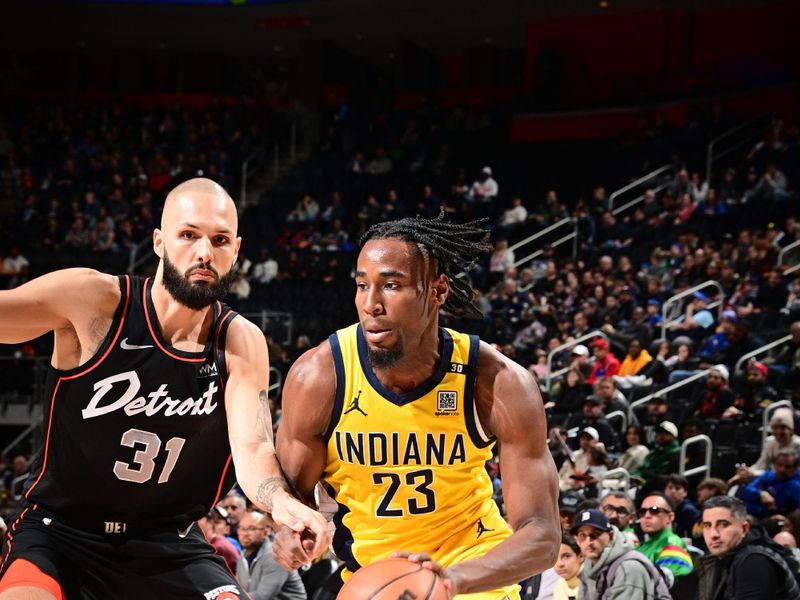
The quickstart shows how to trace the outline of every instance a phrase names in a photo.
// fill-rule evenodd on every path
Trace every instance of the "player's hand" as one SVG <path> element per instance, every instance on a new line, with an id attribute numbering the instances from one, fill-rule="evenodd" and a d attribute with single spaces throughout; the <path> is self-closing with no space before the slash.
<path id="1" fill-rule="evenodd" d="M 327 520 L 320 513 L 303 504 L 289 494 L 285 493 L 276 493 L 273 499 L 272 517 L 278 526 L 285 526 L 296 534 L 298 544 L 306 559 L 303 564 L 309 562 L 323 553 L 331 542 L 331 535 Z"/>
<path id="2" fill-rule="evenodd" d="M 449 600 L 453 598 L 459 593 L 459 582 L 455 572 L 451 569 L 447 569 L 431 558 L 430 554 L 424 553 L 395 552 L 390 556 L 393 558 L 404 558 L 412 562 L 419 564 L 424 568 L 430 569 L 442 578 L 445 589 Z"/>
<path id="3" fill-rule="evenodd" d="M 302 565 L 310 563 L 314 559 L 313 551 L 315 539 L 309 529 L 299 533 L 287 526 L 284 526 L 277 530 L 272 545 L 272 549 L 273 559 L 284 568 L 291 571 L 297 569 Z"/>

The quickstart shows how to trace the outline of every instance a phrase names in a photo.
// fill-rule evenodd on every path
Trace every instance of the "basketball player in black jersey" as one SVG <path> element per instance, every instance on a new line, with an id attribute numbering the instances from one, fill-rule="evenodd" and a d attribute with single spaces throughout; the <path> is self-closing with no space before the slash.
<path id="1" fill-rule="evenodd" d="M 247 596 L 193 523 L 212 508 L 237 479 L 249 498 L 276 521 L 299 532 L 310 530 L 315 541 L 312 554 L 320 554 L 331 540 L 324 518 L 291 496 L 276 459 L 266 391 L 268 387 L 268 355 L 264 336 L 257 327 L 221 304 L 240 245 L 236 208 L 224 189 L 208 179 L 192 179 L 176 187 L 166 199 L 160 228 L 153 233 L 154 250 L 161 260 L 154 279 L 111 276 L 83 268 L 52 272 L 11 291 L 0 291 L 0 343 L 20 343 L 54 331 L 54 345 L 44 405 L 43 446 L 24 489 L 24 503 L 3 541 L 0 562 L 0 600 L 105 599 L 233 599 Z"/>

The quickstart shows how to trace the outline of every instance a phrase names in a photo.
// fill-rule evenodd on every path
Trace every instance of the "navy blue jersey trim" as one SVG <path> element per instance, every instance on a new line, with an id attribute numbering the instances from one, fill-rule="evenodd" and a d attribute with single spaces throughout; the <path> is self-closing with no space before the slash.
<path id="1" fill-rule="evenodd" d="M 342 352 L 337 333 L 335 332 L 328 337 L 330 343 L 335 370 L 336 380 L 336 390 L 329 424 L 324 436 L 326 442 L 329 440 L 340 420 L 344 404 L 345 380 L 345 371 Z"/>
<path id="2" fill-rule="evenodd" d="M 352 532 L 344 525 L 343 520 L 346 515 L 350 512 L 350 509 L 337 501 L 338 509 L 336 514 L 333 518 L 335 529 L 332 544 L 336 556 L 344 563 L 348 570 L 355 572 L 363 566 L 355 559 L 352 549 L 354 538 Z M 336 494 L 333 488 L 328 484 L 323 484 L 329 496 L 336 502 Z"/>
<path id="3" fill-rule="evenodd" d="M 453 350 L 453 339 L 445 329 L 439 327 L 439 334 L 443 340 L 443 348 L 439 365 L 435 373 L 424 383 L 419 387 L 406 393 L 399 394 L 387 389 L 382 385 L 369 364 L 367 352 L 367 344 L 360 323 L 357 328 L 357 342 L 360 365 L 367 379 L 376 392 L 389 401 L 398 406 L 402 406 L 418 399 L 426 395 L 439 385 L 444 377 L 450 364 Z"/>
<path id="4" fill-rule="evenodd" d="M 478 360 L 480 344 L 480 339 L 475 335 L 470 335 L 469 367 L 465 382 L 464 397 L 464 413 L 465 421 L 468 433 L 473 443 L 479 448 L 487 448 L 495 442 L 494 436 L 485 441 L 480 434 L 477 426 L 475 422 L 475 414 L 476 416 L 474 395 L 475 381 L 478 371 Z"/>

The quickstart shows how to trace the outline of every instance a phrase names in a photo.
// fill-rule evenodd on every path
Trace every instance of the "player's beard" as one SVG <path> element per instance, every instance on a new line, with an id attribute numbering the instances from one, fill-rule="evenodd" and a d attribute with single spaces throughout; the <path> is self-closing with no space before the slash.
<path id="1" fill-rule="evenodd" d="M 367 356 L 370 366 L 374 369 L 383 369 L 390 368 L 396 365 L 403 356 L 404 350 L 401 342 L 398 341 L 395 347 L 390 349 L 367 347 Z"/>
<path id="2" fill-rule="evenodd" d="M 163 264 L 163 284 L 170 295 L 179 303 L 193 310 L 201 310 L 224 298 L 228 292 L 235 278 L 235 269 L 231 268 L 226 274 L 220 277 L 216 270 L 210 265 L 199 264 L 193 265 L 182 275 L 169 259 L 165 250 Z M 191 272 L 198 269 L 212 271 L 217 278 L 216 282 L 210 283 L 201 281 L 192 283 L 188 280 Z"/>

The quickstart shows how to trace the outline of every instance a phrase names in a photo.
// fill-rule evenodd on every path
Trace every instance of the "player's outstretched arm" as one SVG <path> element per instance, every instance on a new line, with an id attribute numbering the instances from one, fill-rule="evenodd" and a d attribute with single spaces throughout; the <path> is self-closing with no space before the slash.
<path id="1" fill-rule="evenodd" d="M 445 569 L 443 573 L 454 593 L 460 594 L 491 590 L 520 581 L 553 565 L 556 559 L 561 533 L 557 504 L 558 479 L 553 460 L 547 448 L 546 420 L 539 388 L 530 373 L 483 342 L 479 357 L 479 372 L 476 384 L 476 399 L 482 423 L 498 440 L 504 502 L 508 520 L 514 533 L 483 556 Z"/>
<path id="2" fill-rule="evenodd" d="M 48 332 L 66 329 L 76 329 L 78 323 L 88 323 L 100 312 L 112 315 L 119 299 L 119 288 L 116 278 L 90 269 L 75 268 L 55 271 L 32 280 L 17 288 L 0 291 L 0 343 L 9 344 L 20 343 L 34 339 Z"/>
<path id="3" fill-rule="evenodd" d="M 304 353 L 292 366 L 283 387 L 282 400 L 283 413 L 277 441 L 277 452 L 281 466 L 289 482 L 301 498 L 310 505 L 315 506 L 314 490 L 323 473 L 327 458 L 325 434 L 331 418 L 336 385 L 334 366 L 329 343 L 325 341 L 315 348 Z M 287 569 L 294 569 L 309 560 L 298 535 L 284 529 L 278 532 L 273 547 L 273 555 L 278 562 Z"/>
<path id="4" fill-rule="evenodd" d="M 307 550 L 312 558 L 322 553 L 330 544 L 330 535 L 327 522 L 321 515 L 292 496 L 276 456 L 272 430 L 272 421 L 268 403 L 269 358 L 265 338 L 258 327 L 238 316 L 231 324 L 227 334 L 226 355 L 229 375 L 225 393 L 225 400 L 231 449 L 238 480 L 245 493 L 260 509 L 270 513 L 278 526 L 287 526 L 299 534 L 309 528 L 315 536 L 315 545 Z"/>

